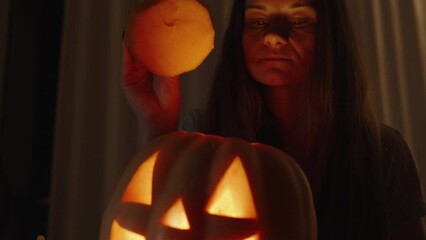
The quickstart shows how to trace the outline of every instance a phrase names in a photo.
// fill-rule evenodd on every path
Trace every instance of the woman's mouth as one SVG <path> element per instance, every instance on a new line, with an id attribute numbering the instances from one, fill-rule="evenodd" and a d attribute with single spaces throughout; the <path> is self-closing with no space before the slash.
<path id="1" fill-rule="evenodd" d="M 264 58 L 259 58 L 259 61 L 265 61 L 280 62 L 287 62 L 292 60 L 290 58 L 282 57 L 262 57 Z"/>

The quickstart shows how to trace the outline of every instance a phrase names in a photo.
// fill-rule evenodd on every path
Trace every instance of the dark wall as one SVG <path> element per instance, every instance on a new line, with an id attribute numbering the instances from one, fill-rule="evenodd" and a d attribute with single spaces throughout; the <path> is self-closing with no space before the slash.
<path id="1" fill-rule="evenodd" d="M 4 78 L 0 110 L 0 239 L 36 239 L 37 235 L 46 233 L 47 226 L 48 206 L 54 123 L 55 117 L 55 107 L 63 11 L 64 0 L 44 0 L 40 1 L 22 0 L 10 0 Z"/>

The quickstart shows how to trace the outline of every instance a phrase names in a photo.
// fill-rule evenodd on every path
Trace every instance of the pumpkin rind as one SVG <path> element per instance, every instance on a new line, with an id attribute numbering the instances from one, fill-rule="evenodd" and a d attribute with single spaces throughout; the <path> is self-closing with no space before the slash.
<path id="1" fill-rule="evenodd" d="M 109 239 L 112 222 L 118 219 L 131 231 L 142 232 L 147 239 L 158 239 L 173 236 L 173 239 L 246 239 L 258 233 L 261 239 L 277 239 L 310 240 L 316 239 L 316 219 L 312 196 L 308 182 L 300 167 L 292 158 L 283 152 L 272 147 L 257 143 L 252 143 L 236 138 L 225 138 L 197 133 L 175 132 L 157 138 L 141 150 L 132 161 L 119 183 L 104 217 L 101 232 L 101 239 Z M 234 218 L 209 214 L 205 209 L 215 189 L 229 167 L 236 157 L 240 159 L 247 177 L 256 209 L 256 219 L 250 218 Z M 133 203 L 123 203 L 122 198 L 135 172 L 147 158 L 157 151 L 159 152 L 154 170 L 152 200 L 152 206 L 132 206 Z M 181 199 L 189 221 L 190 230 L 177 229 L 161 224 L 161 219 L 179 197 Z M 135 208 L 140 210 L 140 215 L 136 214 Z M 129 220 L 128 213 L 134 220 Z"/>
<path id="2" fill-rule="evenodd" d="M 199 66 L 208 55 L 214 47 L 214 38 L 215 34 L 209 11 L 204 5 L 197 0 L 154 0 L 139 6 L 130 19 L 126 30 L 125 41 L 130 50 L 135 58 L 144 65 L 152 72 L 160 76 L 176 76 L 194 69 Z"/>

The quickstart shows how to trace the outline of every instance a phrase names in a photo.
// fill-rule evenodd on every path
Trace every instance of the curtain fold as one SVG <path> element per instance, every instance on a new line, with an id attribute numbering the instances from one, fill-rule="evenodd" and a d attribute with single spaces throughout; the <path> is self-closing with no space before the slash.
<path id="1" fill-rule="evenodd" d="M 52 171 L 52 179 L 50 203 L 50 220 L 48 234 L 48 239 L 64 240 L 69 239 L 97 239 L 100 220 L 107 201 L 122 171 L 135 152 L 136 148 L 135 120 L 125 100 L 121 90 L 119 81 L 121 54 L 121 41 L 124 24 L 127 18 L 127 13 L 133 3 L 129 1 L 72 0 L 66 1 L 58 98 L 54 156 Z"/>
<path id="2" fill-rule="evenodd" d="M 127 164 L 136 152 L 136 120 L 125 100 L 119 81 L 121 53 L 121 36 L 129 13 L 136 0 L 121 1 L 109 0 L 66 0 L 57 113 L 54 158 L 52 170 L 52 180 L 48 240 L 97 239 L 102 215 L 116 183 Z M 421 174 L 426 171 L 426 149 L 422 140 L 426 134 L 426 109 L 425 105 L 426 73 L 424 69 L 426 65 L 426 20 L 426 3 L 422 0 L 408 0 L 404 1 L 388 0 L 379 1 L 363 0 L 347 0 L 355 25 L 364 55 L 377 91 L 378 106 L 384 122 L 399 130 L 404 136 L 416 157 Z M 217 34 L 215 50 L 197 70 L 184 75 L 182 80 L 183 94 L 182 104 L 183 115 L 193 110 L 204 106 L 212 75 L 216 67 L 216 61 L 220 54 L 221 40 L 232 2 L 228 0 L 210 0 L 205 2 L 210 6 Z M 422 182 L 426 183 L 424 176 Z"/>
<path id="3" fill-rule="evenodd" d="M 351 1 L 347 0 L 348 5 L 351 6 L 350 11 L 359 39 L 361 50 L 371 74 L 371 79 L 374 83 L 378 108 L 382 121 L 400 131 L 412 151 L 420 172 L 424 190 L 426 182 L 426 150 L 423 139 L 426 134 L 426 23 L 426 1 L 410 0 L 406 1 L 392 0 L 377 1 L 365 0 Z"/>

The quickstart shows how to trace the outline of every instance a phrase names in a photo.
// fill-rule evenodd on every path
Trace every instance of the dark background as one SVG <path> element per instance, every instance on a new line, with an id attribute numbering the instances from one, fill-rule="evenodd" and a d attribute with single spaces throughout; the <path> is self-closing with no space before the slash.
<path id="1" fill-rule="evenodd" d="M 48 208 L 53 135 L 55 118 L 56 94 L 62 27 L 64 0 L 45 0 L 41 1 L 21 0 L 10 0 L 6 41 L 5 64 L 1 97 L 0 116 L 0 216 L 0 239 L 36 239 L 37 235 L 45 235 L 47 230 Z"/>

